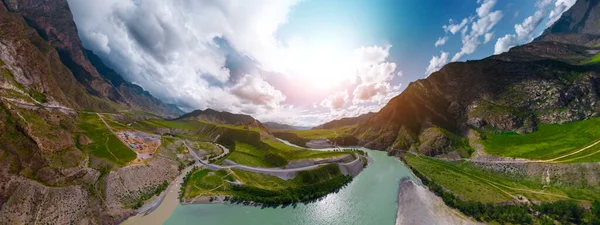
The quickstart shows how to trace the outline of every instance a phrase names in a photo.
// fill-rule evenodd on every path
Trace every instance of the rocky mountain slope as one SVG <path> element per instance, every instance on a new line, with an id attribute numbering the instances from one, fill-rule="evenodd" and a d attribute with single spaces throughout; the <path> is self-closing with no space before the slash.
<path id="1" fill-rule="evenodd" d="M 222 112 L 211 109 L 204 110 L 196 110 L 189 113 L 182 115 L 174 120 L 200 120 L 217 123 L 223 124 L 236 125 L 254 125 L 266 130 L 266 129 L 262 123 L 251 116 L 243 114 L 237 114 L 226 112 Z"/>
<path id="2" fill-rule="evenodd" d="M 537 38 L 537 41 L 550 41 L 566 43 L 587 46 L 597 46 L 600 42 L 600 7 L 598 7 L 599 1 L 593 0 L 580 0 L 561 16 L 559 20 L 545 31 L 541 36 Z"/>
<path id="3" fill-rule="evenodd" d="M 490 132 L 513 131 L 519 133 L 533 132 L 540 123 L 563 123 L 598 116 L 600 111 L 600 65 L 587 62 L 599 52 L 597 43 L 600 30 L 595 24 L 600 23 L 598 2 L 582 0 L 577 2 L 556 24 L 548 29 L 543 36 L 531 43 L 513 48 L 509 52 L 479 60 L 450 63 L 428 77 L 411 83 L 400 95 L 394 98 L 378 113 L 351 131 L 364 146 L 394 152 L 412 149 L 428 155 L 446 154 L 457 146 L 462 146 L 462 138 L 474 130 Z M 582 10 L 586 16 L 580 17 Z"/>
<path id="4" fill-rule="evenodd" d="M 28 30 L 28 37 L 36 39 L 33 44 L 37 46 L 39 52 L 50 58 L 54 76 L 61 80 L 55 84 L 60 87 L 52 87 L 48 85 L 42 90 L 36 90 L 46 95 L 51 96 L 57 95 L 53 99 L 62 104 L 71 106 L 77 109 L 86 109 L 106 111 L 112 111 L 120 109 L 136 110 L 149 112 L 166 117 L 175 117 L 184 113 L 175 106 L 166 104 L 155 98 L 138 86 L 126 81 L 118 74 L 103 64 L 101 60 L 91 52 L 84 49 L 79 38 L 68 4 L 66 0 L 50 0 L 46 1 L 26 0 L 2 0 L 4 11 L 13 12 L 14 17 L 20 17 L 25 23 L 18 26 Z M 27 56 L 21 51 L 14 51 L 12 55 L 16 57 L 29 58 L 31 53 Z M 37 79 L 41 80 L 45 79 L 43 72 Z M 54 89 L 59 89 L 63 92 L 71 92 L 65 94 L 59 93 Z M 40 65 L 36 63 L 31 65 L 19 65 L 23 67 Z M 83 87 L 86 93 L 81 93 L 79 85 Z M 15 45 L 8 44 L 6 48 L 14 48 Z M 22 37 L 15 37 L 15 40 L 26 39 Z M 20 68 L 25 71 L 30 68 Z"/>
<path id="5" fill-rule="evenodd" d="M 178 175 L 178 168 L 185 160 L 177 157 L 177 150 L 183 143 L 174 143 L 161 145 L 159 152 L 153 160 L 144 165 L 133 165 L 120 167 L 86 150 L 85 146 L 103 143 L 109 145 L 108 132 L 99 133 L 101 138 L 93 140 L 81 133 L 87 133 L 81 114 L 86 111 L 88 115 L 100 116 L 87 110 L 112 113 L 121 110 L 145 111 L 165 117 L 175 117 L 183 114 L 177 107 L 165 104 L 152 96 L 139 87 L 127 82 L 119 75 L 103 64 L 97 57 L 83 49 L 66 0 L 30 1 L 2 0 L 0 6 L 0 182 L 0 224 L 115 224 L 134 212 L 134 206 L 152 194 L 158 186 Z M 98 128 L 107 129 L 105 125 Z"/>
<path id="6" fill-rule="evenodd" d="M 313 128 L 314 130 L 319 129 L 332 129 L 346 126 L 350 126 L 358 124 L 363 122 L 374 116 L 376 113 L 371 112 L 366 114 L 365 114 L 355 117 L 351 117 L 343 118 L 336 120 L 330 121 Z"/>

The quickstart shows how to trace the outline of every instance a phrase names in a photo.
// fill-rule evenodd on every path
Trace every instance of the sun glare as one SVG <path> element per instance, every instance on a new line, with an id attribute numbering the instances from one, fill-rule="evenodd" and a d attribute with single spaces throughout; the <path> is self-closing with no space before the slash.
<path id="1" fill-rule="evenodd" d="M 323 41 L 323 43 L 310 45 L 306 43 L 293 43 L 286 50 L 284 62 L 284 66 L 288 73 L 299 78 L 312 86 L 311 88 L 322 89 L 330 89 L 338 85 L 344 81 L 353 77 L 353 61 L 352 50 L 344 47 L 341 43 L 336 43 L 333 41 Z"/>

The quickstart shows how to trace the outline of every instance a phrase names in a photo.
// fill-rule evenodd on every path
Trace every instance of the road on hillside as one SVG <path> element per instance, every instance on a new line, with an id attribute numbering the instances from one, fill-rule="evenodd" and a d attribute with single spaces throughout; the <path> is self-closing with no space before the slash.
<path id="1" fill-rule="evenodd" d="M 205 161 L 200 159 L 200 158 L 193 149 L 189 147 L 185 141 L 184 142 L 185 146 L 187 147 L 189 151 L 197 161 L 202 164 L 207 168 L 212 170 L 229 169 L 240 169 L 245 170 L 250 172 L 265 173 L 269 173 L 292 172 L 296 172 L 308 170 L 316 168 L 323 164 L 319 164 L 303 167 L 290 169 L 272 168 L 268 168 L 252 167 L 244 165 L 237 164 L 225 166 L 218 165 L 209 163 Z M 349 165 L 357 162 L 361 158 L 355 154 L 355 158 L 352 162 L 344 163 L 336 163 L 338 164 Z M 223 146 L 225 152 L 226 151 L 229 152 L 229 150 Z"/>

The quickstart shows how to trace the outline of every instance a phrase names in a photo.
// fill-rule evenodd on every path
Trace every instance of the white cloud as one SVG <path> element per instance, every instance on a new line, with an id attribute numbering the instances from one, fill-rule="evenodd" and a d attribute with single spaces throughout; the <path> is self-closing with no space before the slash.
<path id="1" fill-rule="evenodd" d="M 227 44 L 236 51 L 261 63 L 271 57 L 268 53 L 279 51 L 280 43 L 275 39 L 274 35 L 278 28 L 287 21 L 287 15 L 296 0 L 284 0 L 275 2 L 267 0 L 247 1 L 171 1 L 149 0 L 142 1 L 132 0 L 68 0 L 78 29 L 86 47 L 92 49 L 116 68 L 126 79 L 140 85 L 155 96 L 168 102 L 177 104 L 187 110 L 210 108 L 235 112 L 263 112 L 281 107 L 281 102 L 286 99 L 279 91 L 257 74 L 240 76 L 233 78 L 226 64 L 227 51 L 222 44 Z"/>
<path id="2" fill-rule="evenodd" d="M 437 47 L 444 45 L 449 38 L 448 36 L 444 36 L 444 37 L 437 38 L 439 39 L 435 42 L 434 46 Z"/>
<path id="3" fill-rule="evenodd" d="M 498 39 L 495 45 L 495 49 L 494 54 L 499 54 L 507 51 L 511 48 L 519 44 L 527 43 L 534 39 L 535 33 L 538 29 L 545 28 L 541 25 L 545 18 L 549 18 L 545 26 L 549 26 L 552 24 L 567 10 L 575 3 L 575 0 L 553 0 L 540 0 L 536 2 L 536 10 L 534 14 L 524 19 L 521 23 L 515 24 L 515 34 L 508 34 Z M 554 8 L 548 9 L 552 2 L 554 2 Z"/>
<path id="4" fill-rule="evenodd" d="M 468 18 L 464 18 L 459 24 L 454 24 L 454 22 L 451 18 L 449 21 L 450 24 L 448 25 L 444 25 L 442 28 L 446 31 L 444 32 L 449 32 L 453 34 L 455 34 L 464 27 L 466 26 L 469 21 L 469 19 Z"/>
<path id="5" fill-rule="evenodd" d="M 461 51 L 460 51 L 454 55 L 451 61 L 454 62 L 459 60 L 463 55 L 467 54 L 471 54 L 476 51 L 480 44 L 478 40 L 478 36 L 467 35 L 462 37 L 462 44 Z"/>
<path id="6" fill-rule="evenodd" d="M 388 62 L 381 62 L 383 63 L 374 64 L 363 69 L 359 71 L 360 84 L 353 91 L 354 100 L 354 104 L 369 101 L 379 101 L 383 95 L 384 96 L 391 90 L 391 86 L 390 82 L 394 75 L 396 68 L 396 64 Z"/>
<path id="7" fill-rule="evenodd" d="M 512 34 L 508 34 L 498 39 L 495 45 L 494 54 L 499 54 L 508 51 L 508 50 L 516 45 L 516 36 Z"/>
<path id="8" fill-rule="evenodd" d="M 258 75 L 253 75 L 247 74 L 242 77 L 238 83 L 231 87 L 230 91 L 233 95 L 237 96 L 240 100 L 242 104 L 246 105 L 261 106 L 265 106 L 266 109 L 271 110 L 279 108 L 281 102 L 285 101 L 285 96 L 278 90 L 277 90 Z"/>
<path id="9" fill-rule="evenodd" d="M 481 4 L 476 10 L 477 16 L 463 19 L 463 21 L 468 21 L 475 20 L 471 23 L 470 30 L 468 33 L 469 27 L 466 22 L 461 32 L 461 38 L 462 44 L 461 50 L 452 57 L 451 61 L 457 61 L 465 55 L 473 54 L 477 50 L 481 43 L 480 39 L 483 35 L 483 43 L 486 44 L 491 40 L 493 33 L 491 31 L 500 21 L 503 17 L 503 14 L 501 10 L 492 11 L 496 3 L 496 0 L 485 0 L 477 2 Z"/>
<path id="10" fill-rule="evenodd" d="M 493 32 L 489 33 L 486 33 L 484 37 L 484 44 L 486 44 L 493 38 L 494 34 Z"/>
<path id="11" fill-rule="evenodd" d="M 436 71 L 437 71 L 446 64 L 448 63 L 448 56 L 449 56 L 448 52 L 444 52 L 442 51 L 440 55 L 441 56 L 433 56 L 431 60 L 430 61 L 429 65 L 426 70 L 426 74 L 427 76 Z"/>
<path id="12" fill-rule="evenodd" d="M 385 61 L 389 55 L 389 51 L 392 46 L 389 44 L 383 47 L 379 46 L 371 46 L 365 47 L 363 46 L 353 51 L 353 54 L 357 61 L 360 65 L 358 66 L 368 66 L 380 63 Z"/>
<path id="13" fill-rule="evenodd" d="M 555 7 L 550 11 L 548 22 L 547 20 L 546 26 L 550 26 L 556 22 L 560 17 L 563 13 L 573 6 L 576 2 L 576 0 L 557 0 L 555 3 Z"/>
<path id="14" fill-rule="evenodd" d="M 469 34 L 473 37 L 478 37 L 488 32 L 503 18 L 503 13 L 499 10 L 486 14 L 482 17 L 480 17 L 472 24 L 471 29 L 471 34 Z"/>
<path id="15" fill-rule="evenodd" d="M 349 96 L 347 91 L 345 89 L 344 91 L 338 92 L 330 96 L 326 99 L 321 102 L 320 104 L 321 106 L 330 108 L 332 110 L 338 110 L 344 107 L 348 101 L 349 100 Z"/>
<path id="16" fill-rule="evenodd" d="M 477 2 L 482 4 L 476 10 L 477 15 L 481 18 L 485 17 L 490 13 L 491 9 L 495 6 L 496 2 L 496 0 L 484 0 L 483 2 L 479 1 Z"/>
<path id="17" fill-rule="evenodd" d="M 98 50 L 105 54 L 109 54 L 111 49 L 110 48 L 108 45 L 109 41 L 107 36 L 101 33 L 94 32 L 90 32 L 88 38 L 88 40 L 93 44 L 91 45 L 97 46 Z"/>
<path id="18" fill-rule="evenodd" d="M 528 38 L 532 38 L 531 36 L 534 30 L 536 30 L 542 21 L 545 13 L 543 9 L 538 9 L 534 14 L 534 15 L 527 17 L 522 23 L 518 24 L 515 25 L 515 31 L 519 40 L 522 40 Z"/>

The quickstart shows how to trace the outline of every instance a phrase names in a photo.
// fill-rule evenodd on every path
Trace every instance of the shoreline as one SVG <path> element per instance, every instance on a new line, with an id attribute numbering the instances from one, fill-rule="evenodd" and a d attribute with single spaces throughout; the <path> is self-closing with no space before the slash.
<path id="1" fill-rule="evenodd" d="M 163 224 L 169 217 L 162 214 L 171 215 L 177 206 L 181 204 L 179 200 L 179 190 L 186 174 L 198 166 L 199 169 L 203 165 L 197 163 L 184 168 L 181 172 L 172 182 L 166 190 L 152 200 L 146 203 L 139 209 L 134 211 L 136 212 L 118 224 L 126 225 L 131 224 L 131 225 L 138 224 Z"/>
<path id="2" fill-rule="evenodd" d="M 158 196 L 153 198 L 142 206 L 140 209 L 134 211 L 134 213 L 119 223 L 124 225 L 143 224 L 161 224 L 166 221 L 178 205 L 203 204 L 230 204 L 230 201 L 224 201 L 225 196 L 216 196 L 217 200 L 210 202 L 208 196 L 200 196 L 196 198 L 185 200 L 181 200 L 179 197 L 179 193 L 181 185 L 186 174 L 195 168 L 206 168 L 202 162 L 196 162 L 196 163 L 185 168 L 181 172 L 169 185 L 169 187 Z M 353 178 L 357 176 L 366 168 L 371 165 L 373 161 L 371 157 L 366 155 L 367 165 L 361 168 L 354 173 L 349 173 Z M 336 163 L 340 168 L 361 162 L 360 156 L 356 155 L 356 159 L 348 163 Z M 247 204 L 241 204 L 246 206 L 265 207 L 265 205 L 261 203 L 251 203 Z M 320 198 L 322 198 L 337 191 L 336 190 Z M 347 184 L 346 184 L 340 188 L 344 188 Z M 302 203 L 304 202 L 292 203 L 295 204 Z"/>
<path id="3" fill-rule="evenodd" d="M 470 225 L 481 224 L 466 216 L 444 204 L 443 200 L 425 187 L 417 183 L 413 180 L 407 177 L 403 177 L 399 182 L 398 195 L 397 199 L 398 203 L 398 210 L 396 216 L 395 225 L 416 224 L 430 224 L 434 225 L 441 224 L 466 224 Z"/>

